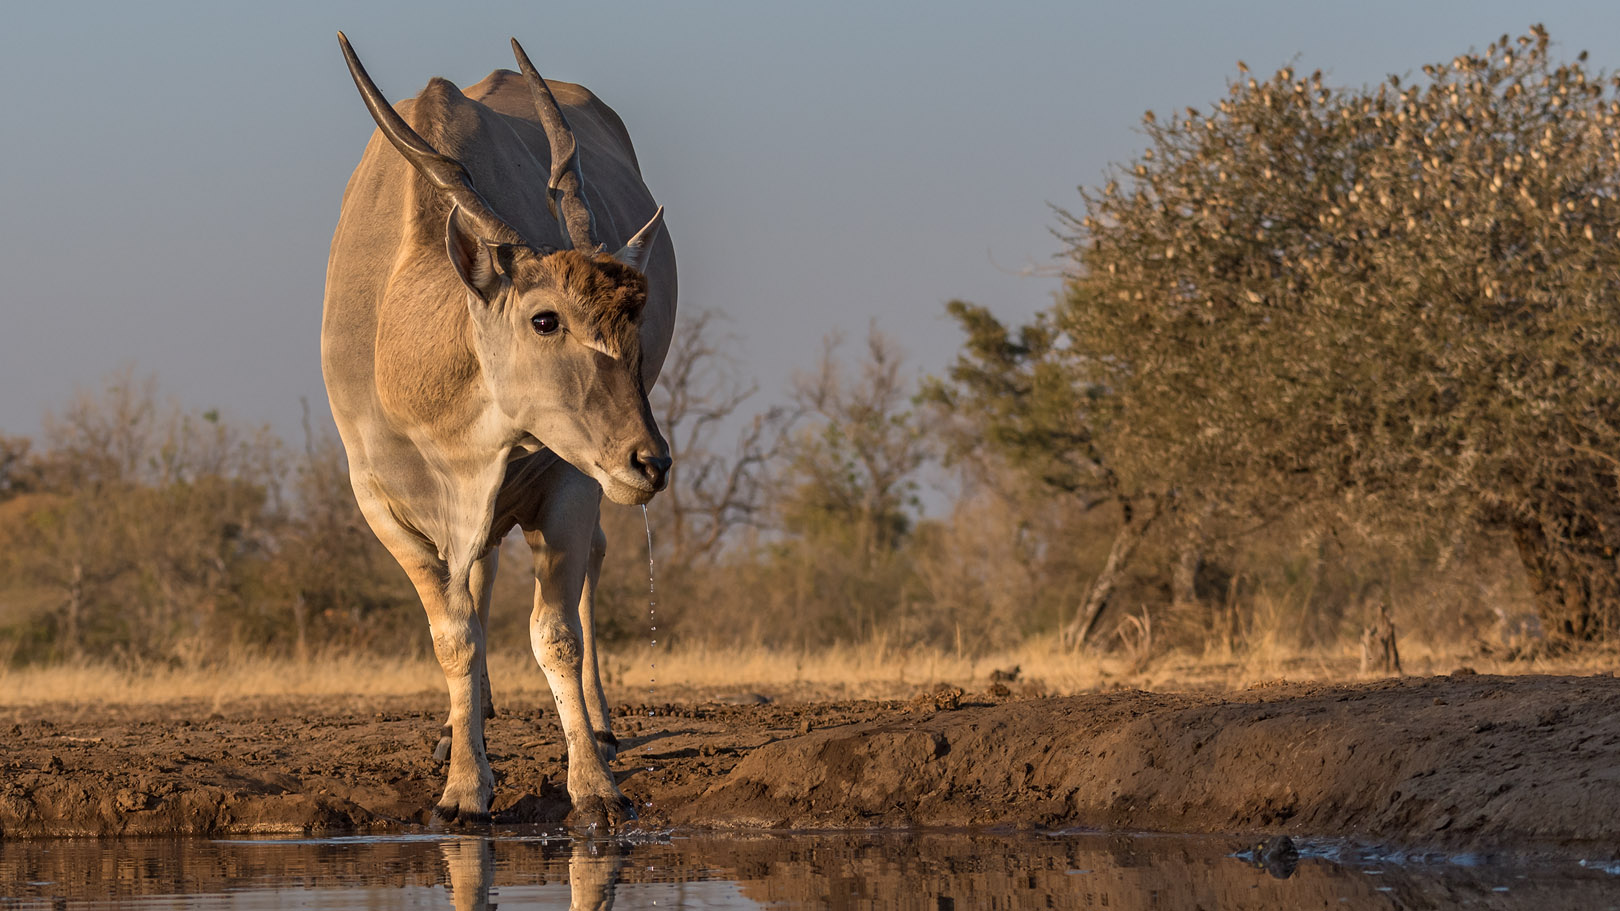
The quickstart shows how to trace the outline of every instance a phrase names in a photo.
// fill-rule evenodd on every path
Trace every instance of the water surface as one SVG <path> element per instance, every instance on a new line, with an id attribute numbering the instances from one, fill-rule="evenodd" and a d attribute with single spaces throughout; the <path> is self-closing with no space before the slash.
<path id="1" fill-rule="evenodd" d="M 536 908 L 697 909 L 901 908 L 1102 909 L 1488 908 L 1493 909 L 1620 908 L 1620 874 L 1574 861 L 1525 865 L 1468 856 L 1410 858 L 1361 852 L 1330 844 L 1307 844 L 1298 863 L 1258 864 L 1230 839 L 1059 833 L 1006 835 L 925 831 L 596 840 L 511 832 L 488 836 L 422 835 L 278 840 L 91 840 L 0 842 L 0 909 L 137 907 L 149 909 L 517 909 Z"/>

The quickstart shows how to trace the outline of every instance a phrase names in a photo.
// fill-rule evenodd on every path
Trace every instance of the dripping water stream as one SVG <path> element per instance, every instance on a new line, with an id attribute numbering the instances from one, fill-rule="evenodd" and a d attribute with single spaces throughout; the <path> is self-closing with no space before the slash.
<path id="1" fill-rule="evenodd" d="M 649 615 L 650 638 L 649 681 L 647 696 L 647 715 L 650 719 L 655 715 L 654 696 L 656 677 L 657 618 L 656 613 L 655 568 L 653 546 L 653 538 L 647 506 L 642 504 L 643 515 L 647 538 L 649 577 Z M 647 770 L 648 774 L 656 771 L 654 766 L 648 765 Z M 644 805 L 648 808 L 653 807 L 650 799 Z"/>

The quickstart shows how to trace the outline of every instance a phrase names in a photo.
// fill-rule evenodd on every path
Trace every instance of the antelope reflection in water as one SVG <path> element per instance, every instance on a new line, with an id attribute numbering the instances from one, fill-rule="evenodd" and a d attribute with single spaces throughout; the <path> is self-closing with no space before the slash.
<path id="1" fill-rule="evenodd" d="M 571 911 L 607 911 L 613 907 L 614 893 L 624 861 L 624 853 L 619 843 L 575 839 L 568 867 Z M 495 871 L 494 840 L 482 837 L 465 837 L 440 843 L 448 877 L 450 893 L 455 911 L 488 911 L 497 907 L 489 899 Z"/>

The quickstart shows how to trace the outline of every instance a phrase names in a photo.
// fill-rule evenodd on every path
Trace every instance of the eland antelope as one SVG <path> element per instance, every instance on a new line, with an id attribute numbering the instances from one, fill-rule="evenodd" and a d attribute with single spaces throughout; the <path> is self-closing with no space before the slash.
<path id="1" fill-rule="evenodd" d="M 520 74 L 500 69 L 466 91 L 434 77 L 416 98 L 391 107 L 340 32 L 339 44 L 364 102 L 378 126 L 347 186 L 329 257 L 322 331 L 322 363 L 329 399 L 348 456 L 352 486 L 366 521 L 410 577 L 422 601 L 450 696 L 448 777 L 434 816 L 442 820 L 478 820 L 490 814 L 493 784 L 482 727 L 491 715 L 485 633 L 500 540 L 519 526 L 533 551 L 536 587 L 530 624 L 531 646 L 552 690 L 567 746 L 572 823 L 616 825 L 635 816 L 607 766 L 617 747 L 600 681 L 592 626 L 593 595 L 606 544 L 598 522 L 601 495 L 622 504 L 644 504 L 666 485 L 672 459 L 646 399 L 668 351 L 676 308 L 676 270 L 672 247 L 621 120 L 584 87 L 542 79 L 514 39 Z"/>

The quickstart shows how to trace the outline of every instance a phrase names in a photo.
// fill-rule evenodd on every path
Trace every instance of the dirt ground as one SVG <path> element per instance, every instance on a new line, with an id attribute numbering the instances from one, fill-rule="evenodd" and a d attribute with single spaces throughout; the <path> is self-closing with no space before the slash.
<path id="1" fill-rule="evenodd" d="M 1328 837 L 1447 850 L 1578 850 L 1611 856 L 1620 833 L 1620 681 L 1611 677 L 1486 676 L 1460 673 L 1353 685 L 1282 684 L 1223 694 L 1122 692 L 1054 698 L 940 688 L 907 701 L 763 702 L 748 692 L 653 706 L 622 704 L 615 724 L 624 748 L 614 768 L 648 828 L 785 829 L 939 826 L 1079 827 L 1139 831 Z M 333 703 L 284 698 L 211 705 L 0 708 L 0 837 L 380 831 L 424 824 L 444 776 L 431 754 L 442 717 L 442 699 L 424 696 Z M 551 705 L 503 704 L 489 727 L 489 748 L 496 777 L 496 824 L 560 824 L 567 812 L 562 745 Z"/>

